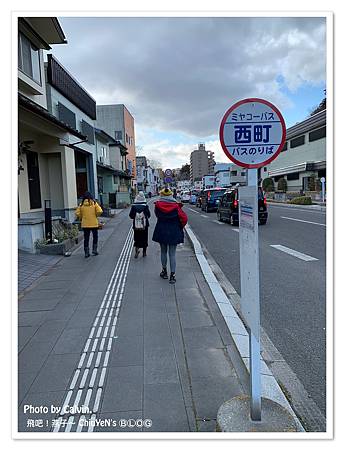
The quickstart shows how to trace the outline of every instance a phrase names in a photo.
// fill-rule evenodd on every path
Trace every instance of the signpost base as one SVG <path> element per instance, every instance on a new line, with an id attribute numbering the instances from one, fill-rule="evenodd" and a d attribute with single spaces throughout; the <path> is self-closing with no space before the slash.
<path id="1" fill-rule="evenodd" d="M 260 343 L 258 339 L 250 332 L 249 333 L 250 364 L 250 416 L 253 421 L 261 421 L 261 387 L 260 364 Z"/>
<path id="2" fill-rule="evenodd" d="M 252 421 L 250 417 L 250 397 L 244 395 L 235 397 L 221 405 L 217 415 L 217 420 L 216 431 L 223 432 L 297 432 L 297 427 L 294 418 L 286 409 L 279 404 L 267 398 L 262 397 L 262 414 L 261 421 Z"/>

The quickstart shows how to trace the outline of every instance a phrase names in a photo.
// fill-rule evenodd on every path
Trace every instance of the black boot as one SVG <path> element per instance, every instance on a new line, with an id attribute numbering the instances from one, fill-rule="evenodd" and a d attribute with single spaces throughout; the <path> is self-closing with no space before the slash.
<path id="1" fill-rule="evenodd" d="M 95 256 L 99 254 L 97 251 L 97 244 L 93 244 L 92 254 Z"/>
<path id="2" fill-rule="evenodd" d="M 161 274 L 160 272 L 160 277 L 162 277 L 164 279 L 168 279 L 167 269 L 165 268 L 163 268 Z"/>
<path id="3" fill-rule="evenodd" d="M 146 248 L 143 248 L 143 257 L 146 257 Z"/>
<path id="4" fill-rule="evenodd" d="M 86 258 L 90 257 L 89 248 L 90 247 L 85 247 L 84 250 L 85 254 L 85 258 Z"/>
<path id="5" fill-rule="evenodd" d="M 138 258 L 139 254 L 139 248 L 137 247 L 135 247 L 135 253 L 134 257 L 137 258 Z"/>
<path id="6" fill-rule="evenodd" d="M 171 272 L 169 282 L 170 284 L 174 284 L 176 282 L 175 273 L 173 272 Z"/>

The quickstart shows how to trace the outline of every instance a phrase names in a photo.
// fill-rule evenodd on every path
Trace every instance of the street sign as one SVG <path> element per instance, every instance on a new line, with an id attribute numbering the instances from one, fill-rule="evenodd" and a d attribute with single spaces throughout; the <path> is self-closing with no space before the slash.
<path id="1" fill-rule="evenodd" d="M 250 378 L 250 415 L 252 420 L 261 421 L 261 386 L 260 351 L 260 303 L 258 217 L 258 190 L 257 169 L 268 164 L 276 158 L 283 148 L 286 138 L 286 129 L 284 120 L 279 110 L 272 104 L 266 100 L 255 98 L 249 98 L 237 102 L 227 110 L 220 125 L 220 140 L 222 148 L 229 159 L 239 166 L 247 168 L 247 186 L 239 187 L 239 226 L 241 299 L 241 310 L 249 330 Z"/>
<path id="2" fill-rule="evenodd" d="M 286 129 L 284 120 L 279 110 L 271 103 L 266 100 L 255 98 L 247 98 L 236 103 L 229 108 L 223 117 L 220 127 L 220 141 L 223 149 L 228 158 L 236 164 L 250 169 L 257 168 L 267 165 L 276 158 L 284 146 L 286 138 Z"/>
<path id="3" fill-rule="evenodd" d="M 165 175 L 165 177 L 172 177 L 172 170 L 170 169 L 166 169 L 164 173 Z"/>
<path id="4" fill-rule="evenodd" d="M 253 186 L 243 186 L 239 188 L 239 216 L 240 230 L 239 234 L 240 250 L 240 267 L 241 289 L 241 310 L 250 331 L 259 339 L 260 316 L 259 299 L 259 262 L 258 239 L 258 220 L 255 219 L 258 217 L 258 198 L 257 185 Z"/>
<path id="5" fill-rule="evenodd" d="M 168 176 L 164 178 L 165 183 L 172 183 L 173 182 L 173 178 Z"/>
<path id="6" fill-rule="evenodd" d="M 257 169 L 248 169 L 247 180 L 248 186 L 239 187 L 239 228 L 240 262 L 241 302 L 241 308 L 244 318 L 249 329 L 250 378 L 250 415 L 252 420 L 261 421 L 261 383 L 260 360 L 260 294 L 259 271 L 259 252 L 258 229 L 258 200 Z"/>

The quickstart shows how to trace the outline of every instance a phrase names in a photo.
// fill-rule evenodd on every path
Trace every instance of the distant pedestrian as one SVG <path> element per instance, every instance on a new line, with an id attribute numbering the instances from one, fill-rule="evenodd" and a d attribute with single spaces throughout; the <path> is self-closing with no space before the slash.
<path id="1" fill-rule="evenodd" d="M 143 256 L 145 258 L 148 244 L 148 232 L 150 213 L 149 207 L 148 207 L 144 193 L 142 191 L 136 196 L 135 201 L 132 205 L 129 215 L 130 218 L 133 219 L 134 239 L 135 254 L 135 258 L 137 258 L 141 247 L 143 250 Z"/>
<path id="2" fill-rule="evenodd" d="M 152 240 L 160 244 L 162 269 L 160 276 L 164 279 L 168 279 L 167 268 L 167 253 L 169 254 L 170 272 L 170 277 L 169 282 L 172 284 L 176 282 L 175 274 L 176 270 L 176 251 L 177 245 L 184 242 L 184 233 L 183 229 L 186 224 L 188 219 L 186 214 L 182 209 L 182 204 L 177 202 L 173 197 L 173 192 L 168 188 L 166 188 L 161 191 L 159 200 L 155 202 L 155 212 L 157 219 L 157 223 L 154 230 Z"/>
<path id="3" fill-rule="evenodd" d="M 90 256 L 89 247 L 90 234 L 92 231 L 93 239 L 93 243 L 92 254 L 96 256 L 98 253 L 97 249 L 98 239 L 98 230 L 99 226 L 98 217 L 102 214 L 103 210 L 94 198 L 90 192 L 85 192 L 83 199 L 81 203 L 76 210 L 76 214 L 77 218 L 81 220 L 81 227 L 84 233 L 84 246 L 85 258 L 88 258 Z"/>

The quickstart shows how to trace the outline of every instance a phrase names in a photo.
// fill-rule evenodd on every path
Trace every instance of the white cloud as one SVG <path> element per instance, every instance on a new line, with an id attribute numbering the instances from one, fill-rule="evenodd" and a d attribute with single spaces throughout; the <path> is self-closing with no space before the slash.
<path id="1" fill-rule="evenodd" d="M 209 136 L 217 136 L 220 121 L 227 108 L 237 100 L 248 97 L 259 96 L 271 101 L 282 110 L 294 106 L 286 94 L 285 87 L 294 92 L 303 84 L 318 85 L 325 80 L 326 27 L 324 18 L 311 17 L 211 18 L 110 18 L 69 18 L 59 19 L 69 42 L 66 46 L 55 46 L 53 50 L 57 57 L 100 104 L 125 103 L 135 118 L 137 126 L 168 132 L 177 132 L 194 137 L 195 145 Z M 186 152 L 190 148 L 189 144 L 174 146 L 159 139 L 150 145 L 150 153 L 156 152 L 166 162 L 172 163 L 172 154 L 180 164 Z M 222 150 L 214 147 L 219 159 Z M 215 140 L 208 144 L 215 147 Z M 136 138 L 137 145 L 143 144 Z"/>

